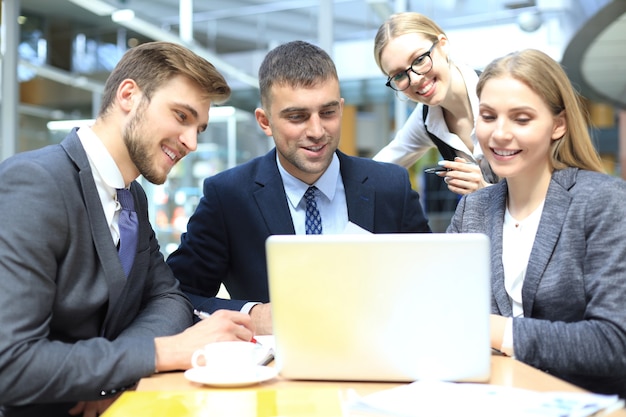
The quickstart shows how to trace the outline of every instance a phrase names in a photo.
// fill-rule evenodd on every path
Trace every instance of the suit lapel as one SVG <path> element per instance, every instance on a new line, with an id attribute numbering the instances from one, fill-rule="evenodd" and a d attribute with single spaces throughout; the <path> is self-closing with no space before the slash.
<path id="1" fill-rule="evenodd" d="M 348 178 L 343 177 L 343 181 L 345 190 L 349 221 L 370 232 L 374 232 L 374 210 L 375 194 L 373 188 L 367 186 L 361 182 Z"/>
<path id="2" fill-rule="evenodd" d="M 348 214 L 349 221 L 371 232 L 374 232 L 374 221 L 375 193 L 374 188 L 367 185 L 368 178 L 367 174 L 358 174 L 359 170 L 355 169 L 354 164 L 354 160 L 348 158 L 342 153 L 337 151 L 340 162 L 340 169 L 345 190 Z"/>
<path id="3" fill-rule="evenodd" d="M 295 230 L 293 224 L 282 180 L 276 164 L 276 151 L 275 149 L 264 156 L 260 161 L 258 170 L 254 180 L 256 189 L 253 191 L 253 195 L 270 234 L 274 235 L 295 234 Z"/>
<path id="4" fill-rule="evenodd" d="M 109 320 L 114 306 L 119 299 L 126 284 L 126 278 L 120 263 L 116 249 L 112 241 L 108 225 L 105 218 L 99 196 L 88 159 L 77 135 L 73 131 L 61 144 L 70 158 L 74 161 L 78 169 L 81 190 L 91 230 L 92 240 L 100 261 L 100 265 L 104 272 L 104 277 L 107 282 L 109 294 L 109 307 L 105 323 Z"/>
<path id="5" fill-rule="evenodd" d="M 504 214 L 506 206 L 507 187 L 506 181 L 503 181 L 489 188 L 492 193 L 487 198 L 487 203 L 485 209 L 487 219 L 493 219 L 492 223 L 488 226 L 490 229 L 489 234 L 492 240 L 491 245 L 492 251 L 491 255 L 492 275 L 492 289 L 493 300 L 498 313 L 504 316 L 511 316 L 512 312 L 511 302 L 504 285 L 504 270 L 502 260 L 503 238 L 503 230 Z"/>
<path id="6" fill-rule="evenodd" d="M 571 200 L 568 190 L 574 182 L 576 170 L 565 170 L 563 171 L 555 171 L 548 190 L 536 236 L 530 256 L 522 290 L 524 316 L 531 317 L 536 293 L 542 277 L 559 238 Z"/>
<path id="7" fill-rule="evenodd" d="M 260 161 L 259 168 L 254 180 L 257 187 L 253 194 L 260 211 L 271 234 L 295 234 L 295 231 L 282 181 L 276 163 L 276 151 L 272 150 Z M 353 161 L 342 153 L 337 151 L 340 162 L 340 168 L 345 190 L 349 220 L 368 231 L 374 231 L 374 219 L 375 193 L 373 188 L 367 185 L 368 176 L 365 174 L 358 176 Z"/>

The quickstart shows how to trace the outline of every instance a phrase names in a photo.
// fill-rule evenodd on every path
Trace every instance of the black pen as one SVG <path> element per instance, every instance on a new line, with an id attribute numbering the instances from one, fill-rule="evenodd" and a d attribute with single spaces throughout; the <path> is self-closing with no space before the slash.
<path id="1" fill-rule="evenodd" d="M 425 169 L 424 172 L 427 173 L 431 174 L 435 174 L 439 172 L 444 172 L 449 171 L 451 170 L 447 168 L 442 166 L 437 166 L 439 167 L 434 167 Z"/>
<path id="2" fill-rule="evenodd" d="M 195 315 L 202 320 L 210 317 L 210 313 L 195 309 L 193 311 L 194 315 Z M 258 346 L 263 346 L 253 337 L 252 338 L 250 341 L 251 342 L 260 345 Z"/>

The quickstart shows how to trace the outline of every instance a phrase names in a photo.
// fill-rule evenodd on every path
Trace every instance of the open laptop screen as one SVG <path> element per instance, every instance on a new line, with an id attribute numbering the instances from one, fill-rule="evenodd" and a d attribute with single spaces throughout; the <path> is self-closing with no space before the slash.
<path id="1" fill-rule="evenodd" d="M 293 379 L 385 381 L 412 381 L 420 379 L 431 379 L 453 381 L 486 381 L 490 372 L 489 317 L 490 311 L 490 266 L 488 237 L 480 234 L 359 234 L 355 235 L 296 235 L 272 236 L 266 241 L 268 274 L 276 349 L 276 364 L 282 376 Z"/>

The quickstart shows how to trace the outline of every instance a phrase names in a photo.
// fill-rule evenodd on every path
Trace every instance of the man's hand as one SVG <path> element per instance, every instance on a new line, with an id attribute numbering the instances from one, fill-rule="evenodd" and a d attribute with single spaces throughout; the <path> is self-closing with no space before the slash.
<path id="1" fill-rule="evenodd" d="M 155 338 L 156 360 L 156 371 L 186 370 L 192 367 L 191 360 L 194 351 L 201 349 L 208 343 L 223 341 L 251 341 L 254 334 L 254 327 L 251 317 L 247 314 L 235 311 L 225 310 L 219 310 L 180 333 L 173 336 Z"/>
<path id="2" fill-rule="evenodd" d="M 119 397 L 121 393 L 112 397 L 96 401 L 78 402 L 73 408 L 68 411 L 69 415 L 74 416 L 78 416 L 82 414 L 82 417 L 96 417 L 102 415 L 107 408 Z"/>
<path id="3" fill-rule="evenodd" d="M 270 302 L 265 304 L 257 304 L 253 306 L 249 313 L 252 319 L 252 321 L 256 329 L 257 334 L 262 335 L 269 335 L 273 334 L 272 320 L 271 311 L 271 306 Z"/>

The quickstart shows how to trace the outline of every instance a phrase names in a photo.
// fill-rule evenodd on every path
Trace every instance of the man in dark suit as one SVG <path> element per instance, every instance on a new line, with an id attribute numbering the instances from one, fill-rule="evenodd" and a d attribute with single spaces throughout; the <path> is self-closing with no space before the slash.
<path id="1" fill-rule="evenodd" d="M 273 137 L 276 147 L 266 155 L 207 179 L 204 183 L 204 194 L 181 239 L 181 244 L 167 261 L 196 308 L 212 311 L 223 307 L 250 313 L 258 333 L 272 333 L 265 253 L 265 241 L 268 236 L 278 234 L 305 234 L 306 207 L 305 195 L 311 186 L 315 186 L 313 193 L 321 219 L 322 233 L 342 233 L 355 226 L 374 233 L 431 232 L 420 205 L 418 194 L 412 190 L 407 172 L 404 168 L 367 159 L 348 156 L 338 151 L 343 100 L 334 63 L 323 50 L 306 42 L 294 41 L 280 46 L 269 52 L 260 67 L 259 78 L 262 108 L 255 111 L 257 122 L 266 135 Z M 230 295 L 230 300 L 215 298 L 223 282 Z"/>
<path id="2" fill-rule="evenodd" d="M 131 387 L 141 378 L 158 371 L 190 368 L 192 352 L 215 340 L 251 340 L 253 329 L 249 315 L 237 312 L 220 312 L 192 327 L 192 309 L 164 260 L 148 219 L 146 194 L 135 180 L 140 174 L 153 183 L 163 183 L 172 166 L 197 146 L 197 134 L 207 127 L 210 104 L 227 99 L 231 91 L 224 79 L 210 63 L 186 49 L 170 43 L 154 42 L 129 49 L 108 78 L 99 115 L 93 126 L 73 130 L 60 144 L 13 156 L 0 164 L 0 214 L 0 416 L 37 416 L 100 415 L 122 390 Z M 116 246 L 123 236 L 120 203 L 133 201 L 139 230 L 128 254 L 135 258 L 129 271 L 124 270 Z M 115 198 L 120 193 L 126 193 L 127 199 Z"/>

